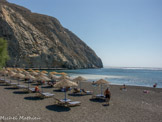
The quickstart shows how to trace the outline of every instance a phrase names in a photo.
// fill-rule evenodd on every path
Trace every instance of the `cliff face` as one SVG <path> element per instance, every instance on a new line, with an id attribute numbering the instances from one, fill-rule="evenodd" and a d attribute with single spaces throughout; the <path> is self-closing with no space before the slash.
<path id="1" fill-rule="evenodd" d="M 49 16 L 33 13 L 29 10 L 20 6 L 6 2 L 5 0 L 0 0 L 0 36 L 8 40 L 9 45 L 8 49 L 10 57 L 10 61 L 8 61 L 7 66 L 27 67 L 40 68 L 52 68 L 56 67 L 63 68 L 99 68 L 103 67 L 101 59 L 97 56 L 93 50 L 89 47 L 81 40 L 77 36 L 67 29 L 61 26 L 61 25 L 57 19 Z"/>

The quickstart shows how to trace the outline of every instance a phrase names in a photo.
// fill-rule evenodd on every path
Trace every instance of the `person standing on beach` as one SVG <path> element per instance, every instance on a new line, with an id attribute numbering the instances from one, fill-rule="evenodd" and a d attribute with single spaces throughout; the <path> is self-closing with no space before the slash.
<path id="1" fill-rule="evenodd" d="M 109 88 L 107 88 L 104 93 L 106 100 L 105 98 L 107 105 L 109 105 L 109 103 L 111 95 Z"/>
<path id="2" fill-rule="evenodd" d="M 157 87 L 157 83 L 156 82 L 153 86 L 155 89 Z"/>

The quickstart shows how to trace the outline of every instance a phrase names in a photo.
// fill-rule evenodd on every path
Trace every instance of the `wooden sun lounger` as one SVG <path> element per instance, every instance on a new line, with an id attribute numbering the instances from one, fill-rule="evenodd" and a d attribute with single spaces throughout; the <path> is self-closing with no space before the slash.
<path id="1" fill-rule="evenodd" d="M 15 86 L 19 84 L 14 82 L 13 82 L 6 80 L 5 83 L 6 85 Z"/>
<path id="2" fill-rule="evenodd" d="M 49 98 L 54 96 L 54 94 L 47 92 L 39 92 L 39 97 L 44 98 Z"/>
<path id="3" fill-rule="evenodd" d="M 0 83 L 4 83 L 5 82 L 4 78 L 0 78 Z"/>
<path id="4" fill-rule="evenodd" d="M 28 88 L 28 91 L 31 92 L 35 92 L 35 88 Z"/>
<path id="5" fill-rule="evenodd" d="M 16 85 L 17 88 L 22 89 L 28 89 L 28 87 L 24 85 Z"/>
<path id="6" fill-rule="evenodd" d="M 71 107 L 78 106 L 82 103 L 79 101 L 71 101 L 66 103 L 68 103 L 68 105 L 66 106 Z"/>
<path id="7" fill-rule="evenodd" d="M 91 91 L 82 91 L 82 93 L 86 93 L 84 94 L 90 95 L 94 92 Z"/>
<path id="8" fill-rule="evenodd" d="M 62 101 L 58 99 L 55 98 L 56 102 L 57 105 L 67 107 L 72 107 L 81 105 L 81 102 L 79 101 Z"/>
<path id="9" fill-rule="evenodd" d="M 98 95 L 94 95 L 93 94 L 92 99 L 105 99 L 105 96 L 103 94 L 99 94 Z"/>
<path id="10" fill-rule="evenodd" d="M 81 89 L 73 89 L 73 93 L 75 94 L 79 93 L 87 95 L 91 95 L 93 93 L 90 91 L 86 91 L 83 89 L 79 90 Z"/>

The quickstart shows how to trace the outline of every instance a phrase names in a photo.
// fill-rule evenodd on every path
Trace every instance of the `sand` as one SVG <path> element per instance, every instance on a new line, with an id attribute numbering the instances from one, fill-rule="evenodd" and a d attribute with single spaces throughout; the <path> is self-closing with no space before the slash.
<path id="1" fill-rule="evenodd" d="M 112 95 L 109 106 L 102 106 L 106 103 L 103 101 L 96 101 L 91 99 L 92 95 L 81 96 L 79 95 L 73 95 L 69 90 L 67 97 L 75 101 L 81 101 L 81 105 L 76 107 L 67 108 L 58 106 L 55 103 L 55 99 L 51 98 L 44 99 L 40 99 L 33 97 L 37 95 L 36 93 L 26 93 L 21 89 L 15 89 L 11 86 L 6 86 L 2 83 L 0 83 L 0 122 L 2 121 L 13 122 L 11 121 L 30 122 L 88 122 L 162 122 L 162 89 L 158 88 L 137 87 L 135 86 L 127 86 L 127 91 L 121 91 L 120 86 L 116 85 L 110 85 L 110 90 Z M 51 88 L 44 86 L 44 91 L 48 91 L 55 94 L 56 98 L 60 99 L 64 98 L 64 92 L 60 92 L 55 88 Z M 86 82 L 82 84 L 82 88 L 94 91 L 94 95 L 100 93 L 100 87 L 95 87 L 90 84 Z M 150 93 L 143 93 L 143 90 L 148 90 Z M 26 84 L 21 81 L 20 85 L 21 84 Z M 29 86 L 35 87 L 34 84 Z M 106 85 L 105 87 L 102 89 L 106 89 Z"/>

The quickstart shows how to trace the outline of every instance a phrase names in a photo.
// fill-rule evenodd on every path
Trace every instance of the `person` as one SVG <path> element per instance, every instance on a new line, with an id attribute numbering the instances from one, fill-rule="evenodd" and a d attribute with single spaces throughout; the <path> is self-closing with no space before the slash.
<path id="1" fill-rule="evenodd" d="M 104 93 L 106 100 L 105 98 L 107 105 L 109 105 L 109 103 L 111 95 L 109 88 L 107 88 Z"/>
<path id="2" fill-rule="evenodd" d="M 70 87 L 66 87 L 65 90 L 68 91 L 70 90 Z"/>
<path id="3" fill-rule="evenodd" d="M 121 90 L 127 91 L 126 86 L 124 83 L 122 87 L 120 87 L 120 91 Z"/>
<path id="4" fill-rule="evenodd" d="M 126 90 L 126 86 L 127 85 L 123 84 L 123 89 Z"/>
<path id="5" fill-rule="evenodd" d="M 156 82 L 153 86 L 155 88 L 156 88 L 157 84 Z"/>
<path id="6" fill-rule="evenodd" d="M 42 81 L 42 84 L 45 84 L 45 81 Z"/>
<path id="7" fill-rule="evenodd" d="M 39 87 L 37 86 L 35 86 L 35 92 L 39 92 Z"/>
<path id="8" fill-rule="evenodd" d="M 93 81 L 92 84 L 93 85 L 96 83 Z"/>
<path id="9" fill-rule="evenodd" d="M 80 89 L 79 89 L 75 87 L 73 90 L 73 93 L 77 93 L 81 92 Z"/>

